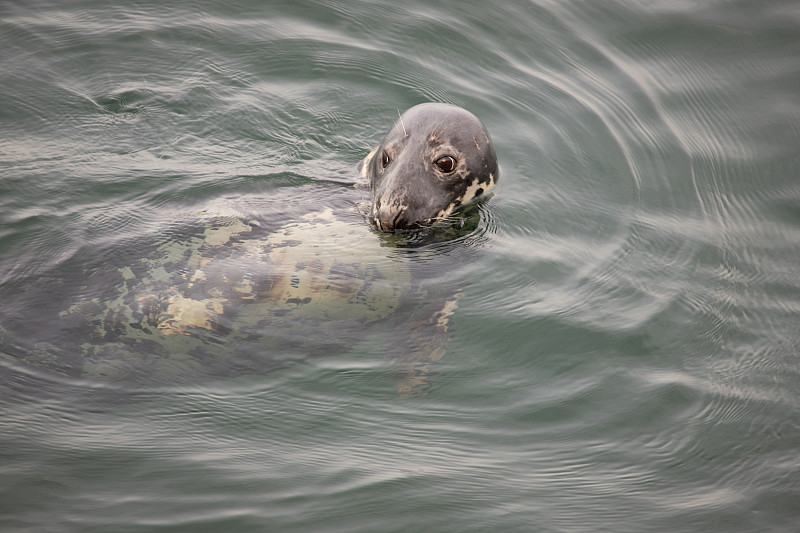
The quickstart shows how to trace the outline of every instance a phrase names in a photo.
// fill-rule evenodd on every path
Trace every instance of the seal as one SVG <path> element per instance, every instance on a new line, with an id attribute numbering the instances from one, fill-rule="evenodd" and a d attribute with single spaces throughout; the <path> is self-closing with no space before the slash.
<path id="1" fill-rule="evenodd" d="M 372 203 L 368 219 L 373 226 L 384 232 L 400 232 L 417 230 L 444 220 L 455 211 L 490 191 L 498 180 L 498 166 L 493 144 L 485 127 L 472 113 L 456 106 L 439 103 L 425 103 L 413 107 L 402 114 L 379 145 L 360 163 L 360 174 L 368 182 L 373 195 Z"/>
<path id="2" fill-rule="evenodd" d="M 458 289 L 426 283 L 425 272 L 409 254 L 394 253 L 407 242 L 405 237 L 381 233 L 411 231 L 452 221 L 457 210 L 489 192 L 497 180 L 497 161 L 487 130 L 472 113 L 446 104 L 422 104 L 403 113 L 377 148 L 361 162 L 361 170 L 373 193 L 369 205 L 360 210 L 354 188 L 322 189 L 326 198 L 309 201 L 313 211 L 274 223 L 241 208 L 242 201 L 226 198 L 207 201 L 198 212 L 193 209 L 167 232 L 144 233 L 135 240 L 117 243 L 134 254 L 101 252 L 94 261 L 66 264 L 57 285 L 71 288 L 52 301 L 51 319 L 58 323 L 48 338 L 35 334 L 35 344 L 0 357 L 64 374 L 102 382 L 164 384 L 186 383 L 206 377 L 215 379 L 267 372 L 313 357 L 364 349 L 375 350 L 398 366 L 397 391 L 406 397 L 426 393 L 434 385 L 435 365 L 446 355 L 450 340 L 450 325 L 462 294 Z M 0 314 L 0 346 L 24 346 L 26 340 L 15 331 L 31 331 L 44 322 L 39 309 L 30 308 L 31 316 L 23 315 L 7 324 Z M 269 192 L 271 204 L 297 203 L 310 189 L 279 187 Z M 51 282 L 38 286 L 41 291 L 51 291 Z M 20 301 L 31 293 L 19 293 Z"/>

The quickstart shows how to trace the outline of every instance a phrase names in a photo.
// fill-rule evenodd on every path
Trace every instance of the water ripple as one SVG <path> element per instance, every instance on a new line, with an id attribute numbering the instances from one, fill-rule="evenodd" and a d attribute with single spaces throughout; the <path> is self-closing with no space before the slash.
<path id="1" fill-rule="evenodd" d="M 800 214 L 797 83 L 797 8 L 789 1 L 711 3 L 707 5 L 514 1 L 480 7 L 453 3 L 298 2 L 268 6 L 239 0 L 224 4 L 95 6 L 37 2 L 6 7 L 0 29 L 5 53 L 0 60 L 0 168 L 0 390 L 6 507 L 19 529 L 59 523 L 78 529 L 158 528 L 376 531 L 393 527 L 405 530 L 610 530 L 792 530 L 796 523 L 798 346 Z M 460 229 L 384 240 L 387 260 L 406 258 L 428 284 L 460 296 L 446 354 L 433 370 L 430 395 L 400 400 L 395 393 L 397 362 L 382 357 L 402 332 L 390 321 L 383 333 L 351 344 L 325 357 L 286 361 L 283 370 L 191 385 L 103 385 L 65 375 L 47 377 L 24 365 L 27 357 L 62 356 L 66 323 L 48 320 L 56 303 L 98 296 L 102 279 L 84 277 L 87 266 L 133 263 L 158 244 L 180 242 L 198 230 L 195 215 L 218 211 L 245 218 L 265 232 L 327 206 L 356 224 L 366 191 L 352 189 L 355 164 L 378 142 L 399 111 L 428 99 L 463 105 L 487 123 L 503 169 L 496 193 Z M 409 296 L 411 307 L 426 304 L 425 294 Z"/>

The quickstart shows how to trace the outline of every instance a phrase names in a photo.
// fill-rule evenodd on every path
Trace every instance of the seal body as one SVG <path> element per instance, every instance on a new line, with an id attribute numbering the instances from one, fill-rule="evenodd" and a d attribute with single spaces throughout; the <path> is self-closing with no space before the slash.
<path id="1" fill-rule="evenodd" d="M 427 103 L 415 106 L 402 114 L 379 145 L 362 161 L 360 169 L 363 177 L 368 180 L 373 196 L 369 217 L 370 223 L 380 230 L 388 232 L 414 230 L 444 219 L 460 207 L 486 194 L 498 180 L 498 166 L 492 142 L 486 129 L 477 117 L 462 108 L 440 103 Z"/>
<path id="2" fill-rule="evenodd" d="M 200 210 L 185 213 L 186 221 L 123 243 L 134 255 L 104 249 L 95 262 L 67 263 L 57 285 L 64 288 L 51 308 L 57 325 L 46 338 L 36 331 L 36 344 L 9 356 L 26 364 L 82 378 L 123 383 L 182 383 L 206 376 L 217 378 L 255 373 L 280 368 L 306 358 L 380 346 L 379 352 L 399 365 L 397 390 L 406 396 L 431 388 L 434 364 L 445 355 L 450 337 L 449 326 L 462 293 L 426 283 L 424 269 L 402 250 L 405 236 L 383 233 L 418 229 L 445 219 L 467 203 L 486 194 L 497 181 L 497 162 L 490 138 L 479 120 L 463 109 L 443 104 L 422 104 L 404 113 L 377 148 L 360 163 L 373 193 L 367 218 L 378 231 L 363 223 L 352 186 L 330 191 L 311 201 L 312 212 L 299 211 L 285 222 L 268 221 L 261 211 L 241 210 L 239 200 L 212 200 Z M 16 333 L 43 323 L 38 310 L 35 317 L 17 316 L 9 329 L 0 322 L 0 346 L 24 346 L 25 335 Z M 298 204 L 310 189 L 280 187 L 270 191 L 268 205 Z M 51 292 L 52 282 L 40 289 Z"/>

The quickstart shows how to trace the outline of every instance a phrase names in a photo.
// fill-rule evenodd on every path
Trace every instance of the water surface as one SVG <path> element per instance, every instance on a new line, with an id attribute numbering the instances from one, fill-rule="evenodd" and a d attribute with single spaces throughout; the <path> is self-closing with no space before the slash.
<path id="1" fill-rule="evenodd" d="M 73 0 L 66 2 L 12 2 L 0 7 L 0 416 L 0 521 L 3 531 L 743 531 L 795 531 L 800 520 L 800 360 L 800 9 L 790 0 L 751 2 L 470 2 L 107 3 Z M 116 381 L 76 374 L 63 361 L 80 361 L 79 339 L 60 313 L 109 289 L 97 273 L 135 264 L 161 243 L 184 243 L 198 230 L 192 216 L 211 206 L 232 206 L 266 234 L 326 207 L 353 224 L 362 223 L 354 207 L 368 192 L 353 188 L 356 165 L 387 131 L 399 111 L 428 100 L 461 105 L 482 118 L 493 137 L 502 172 L 496 196 L 480 208 L 479 221 L 465 236 L 416 248 L 381 247 L 385 258 L 413 264 L 418 286 L 460 294 L 446 355 L 435 364 L 428 394 L 406 398 L 396 392 L 398 365 L 385 341 L 403 333 L 409 314 L 331 346 L 313 334 L 279 366 L 266 364 L 281 347 L 260 352 L 265 366 L 215 374 L 214 365 L 187 379 Z"/>

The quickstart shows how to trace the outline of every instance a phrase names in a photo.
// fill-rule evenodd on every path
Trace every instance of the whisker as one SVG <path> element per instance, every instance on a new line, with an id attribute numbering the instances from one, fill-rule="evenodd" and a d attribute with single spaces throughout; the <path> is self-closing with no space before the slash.
<path id="1" fill-rule="evenodd" d="M 404 136 L 406 136 L 407 138 L 408 135 L 403 122 L 402 117 L 400 113 L 399 109 L 397 109 L 399 119 L 401 123 L 401 125 L 404 131 Z"/>

